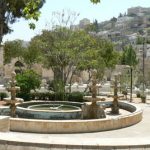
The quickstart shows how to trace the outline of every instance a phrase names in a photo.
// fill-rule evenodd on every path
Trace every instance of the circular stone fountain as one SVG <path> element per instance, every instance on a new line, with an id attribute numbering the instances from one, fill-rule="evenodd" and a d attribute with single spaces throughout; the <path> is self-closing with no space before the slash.
<path id="1" fill-rule="evenodd" d="M 94 75 L 93 82 L 92 92 L 93 97 L 90 99 L 94 101 L 90 104 L 83 105 L 85 109 L 81 109 L 82 107 L 82 103 L 68 102 L 61 102 L 57 101 L 53 102 L 41 102 L 37 101 L 33 102 L 27 102 L 17 105 L 16 112 L 19 118 L 10 118 L 10 131 L 24 132 L 47 133 L 70 133 L 93 132 L 97 132 L 101 131 L 112 130 L 127 127 L 136 124 L 142 120 L 142 112 L 141 108 L 137 107 L 137 106 L 127 102 L 118 101 L 117 90 L 117 81 L 114 87 L 114 92 L 113 101 L 97 101 L 95 90 L 96 90 L 95 77 Z M 125 110 L 129 113 L 121 113 L 121 110 Z M 106 110 L 110 108 L 110 115 Z M 47 107 L 45 108 L 49 110 L 43 110 L 42 107 Z M 96 111 L 92 111 L 92 108 L 96 108 Z M 0 113 L 3 111 L 0 107 Z M 65 109 L 61 106 L 68 107 Z M 91 116 L 90 113 L 94 113 Z M 105 106 L 105 110 L 103 106 Z"/>
<path id="2" fill-rule="evenodd" d="M 129 112 L 126 114 L 115 115 L 109 116 L 106 115 L 106 118 L 96 119 L 73 119 L 63 120 L 59 119 L 55 120 L 35 119 L 17 118 L 10 118 L 10 129 L 11 131 L 24 132 L 44 133 L 74 133 L 99 132 L 101 131 L 112 130 L 127 127 L 135 124 L 141 121 L 142 119 L 142 112 L 141 108 L 140 108 L 135 105 L 128 103 L 119 101 L 118 104 L 121 109 L 126 110 Z M 102 103 L 103 104 L 108 108 L 109 108 L 113 105 L 112 101 L 106 101 L 104 102 L 98 102 L 98 104 Z M 27 107 L 25 111 L 24 109 L 24 113 L 28 111 L 29 110 Z M 81 111 L 79 110 L 75 110 L 71 112 Z M 58 112 L 54 113 L 57 114 Z"/>

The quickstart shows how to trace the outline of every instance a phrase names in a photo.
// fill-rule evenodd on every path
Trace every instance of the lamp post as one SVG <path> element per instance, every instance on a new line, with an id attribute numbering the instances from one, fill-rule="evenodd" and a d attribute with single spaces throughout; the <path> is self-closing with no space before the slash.
<path id="1" fill-rule="evenodd" d="M 133 85 L 132 74 L 133 70 L 132 66 L 126 65 L 126 67 L 128 70 L 130 74 L 130 102 L 132 102 L 132 85 L 133 87 L 132 83 Z"/>
<path id="2" fill-rule="evenodd" d="M 145 47 L 144 49 L 145 44 L 144 41 L 145 43 L 145 38 L 143 36 L 143 51 L 142 62 L 142 66 L 143 80 L 142 92 L 144 92 L 142 94 L 144 95 L 145 81 L 144 77 L 145 79 Z"/>
<path id="3" fill-rule="evenodd" d="M 142 71 L 143 77 L 142 90 L 142 94 L 141 98 L 143 103 L 147 102 L 146 101 L 146 96 L 144 92 L 145 88 L 145 37 L 143 37 L 143 45 L 142 58 Z"/>
<path id="4" fill-rule="evenodd" d="M 132 87 L 133 83 L 132 78 L 132 74 L 133 70 L 131 65 L 130 67 L 130 76 L 131 74 L 130 79 L 130 102 L 132 102 Z"/>
<path id="5" fill-rule="evenodd" d="M 121 95 L 121 86 L 122 86 L 121 83 L 121 75 L 122 75 L 120 71 L 118 74 L 119 85 L 120 89 L 119 88 L 120 91 L 119 91 Z"/>

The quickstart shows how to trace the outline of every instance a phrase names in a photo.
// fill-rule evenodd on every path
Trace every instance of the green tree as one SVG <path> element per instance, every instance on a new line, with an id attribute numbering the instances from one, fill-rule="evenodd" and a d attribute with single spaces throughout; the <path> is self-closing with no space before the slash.
<path id="1" fill-rule="evenodd" d="M 40 16 L 40 12 L 39 10 L 43 5 L 45 1 L 45 0 L 12 0 L 0 0 L 0 44 L 2 41 L 3 35 L 4 35 L 12 31 L 9 25 L 9 24 L 13 24 L 17 19 L 22 17 L 28 20 L 30 19 L 37 20 L 38 20 L 39 14 Z M 35 25 L 32 23 L 30 23 L 30 28 L 35 28 Z"/>
<path id="2" fill-rule="evenodd" d="M 122 65 L 127 65 L 131 66 L 135 68 L 138 63 L 135 50 L 133 49 L 132 45 L 130 45 L 126 47 L 123 49 L 123 52 L 121 62 Z"/>
<path id="3" fill-rule="evenodd" d="M 110 19 L 112 27 L 113 29 L 115 26 L 116 21 L 117 23 L 117 18 L 115 17 L 114 17 Z"/>
<path id="4" fill-rule="evenodd" d="M 35 39 L 31 40 L 27 47 L 25 48 L 22 54 L 22 58 L 28 69 L 31 69 L 34 64 L 36 63 L 40 63 L 42 60 L 42 53 L 39 47 L 37 47 L 37 41 L 39 46 L 40 42 L 39 40 L 33 40 Z"/>
<path id="5" fill-rule="evenodd" d="M 133 74 L 133 69 L 135 69 L 135 68 L 138 63 L 135 50 L 133 49 L 132 45 L 128 45 L 130 46 L 125 47 L 123 53 L 121 61 L 122 65 L 128 65 L 130 68 L 130 82 L 131 80 L 130 87 L 130 91 L 131 89 L 130 94 L 131 92 L 130 97 L 130 101 L 132 101 L 132 85 L 133 83 L 132 82 L 133 78 L 132 80 L 133 76 L 132 78 Z"/>
<path id="6" fill-rule="evenodd" d="M 76 68 L 80 71 L 84 71 L 83 70 L 87 71 L 89 75 L 87 83 L 89 83 L 90 80 L 92 76 L 90 75 L 92 75 L 91 72 L 94 68 L 95 69 L 97 70 L 97 77 L 100 81 L 103 77 L 104 73 L 104 71 L 106 67 L 104 60 L 100 54 L 99 54 L 101 50 L 102 49 L 97 49 L 99 50 L 92 48 L 94 49 L 90 49 L 86 51 L 82 54 L 82 62 L 81 60 L 77 67 L 79 68 Z"/>
<path id="7" fill-rule="evenodd" d="M 89 73 L 89 80 L 90 78 L 92 68 L 97 70 L 97 78 L 100 80 L 102 80 L 104 73 L 105 69 L 108 68 L 112 68 L 118 63 L 119 59 L 119 53 L 116 51 L 115 50 L 113 44 L 111 42 L 104 40 L 100 38 L 94 37 L 93 48 L 86 51 L 83 55 L 82 61 L 80 62 L 79 67 L 80 70 L 87 70 Z"/>
<path id="8" fill-rule="evenodd" d="M 143 38 L 140 36 L 138 36 L 136 40 L 136 44 L 143 44 Z"/>
<path id="9" fill-rule="evenodd" d="M 90 32 L 88 31 L 93 31 L 97 33 L 99 31 L 99 27 L 98 22 L 96 19 L 92 24 L 90 24 L 85 27 L 85 31 Z"/>
<path id="10" fill-rule="evenodd" d="M 23 41 L 19 40 L 15 40 L 13 41 L 9 41 L 5 42 L 4 47 L 4 63 L 6 64 L 11 62 L 12 58 L 17 58 L 18 60 L 22 60 L 22 56 L 24 52 L 25 47 L 21 46 L 23 45 Z"/>
<path id="11" fill-rule="evenodd" d="M 44 63 L 47 67 L 52 69 L 54 73 L 54 79 L 56 79 L 58 81 L 63 81 L 63 84 L 66 84 L 67 81 L 71 72 L 75 72 L 76 69 L 78 65 L 82 59 L 82 53 L 87 50 L 94 46 L 92 42 L 92 37 L 83 31 L 75 31 L 65 28 L 56 28 L 55 30 L 51 31 L 43 31 L 43 33 L 37 37 L 35 37 L 36 39 L 41 40 L 41 44 L 38 46 L 43 50 L 45 61 Z"/>
<path id="12" fill-rule="evenodd" d="M 91 2 L 95 4 L 100 3 L 100 0 L 90 0 Z"/>
<path id="13" fill-rule="evenodd" d="M 119 18 L 123 17 L 123 14 L 121 12 L 118 17 Z"/>
<path id="14" fill-rule="evenodd" d="M 13 40 L 15 41 L 9 41 L 5 42 L 4 47 L 4 63 L 6 64 L 10 63 L 12 59 L 17 58 L 17 60 L 22 62 L 22 63 L 26 64 L 27 68 L 30 69 L 32 68 L 33 64 L 38 63 L 40 63 L 42 58 L 42 54 L 40 50 L 36 43 L 37 41 L 39 45 L 40 44 L 38 40 L 32 40 L 31 42 L 27 43 L 23 42 L 25 41 L 17 40 Z"/>
<path id="15" fill-rule="evenodd" d="M 112 43 L 90 35 L 83 31 L 79 30 L 74 31 L 63 27 L 59 27 L 51 31 L 45 30 L 44 30 L 42 34 L 35 37 L 34 40 L 37 40 L 41 42 L 36 42 L 38 47 L 43 51 L 44 57 L 44 63 L 47 67 L 52 69 L 54 73 L 54 79 L 59 82 L 60 87 L 64 86 L 69 79 L 70 79 L 71 82 L 72 75 L 78 71 L 85 70 L 89 71 L 89 73 L 91 69 L 96 69 L 99 73 L 99 77 L 102 78 L 104 72 L 104 68 L 108 68 L 112 67 L 116 64 L 118 59 L 118 55 L 113 46 Z M 60 81 L 62 81 L 61 85 Z M 58 86 L 56 89 L 58 90 Z"/>
<path id="16" fill-rule="evenodd" d="M 20 88 L 20 90 L 19 97 L 23 98 L 25 100 L 30 100 L 30 91 L 33 90 L 34 90 L 40 87 L 41 82 L 41 78 L 40 77 L 35 71 L 31 70 L 27 70 L 21 73 L 22 74 L 17 74 L 16 78 L 17 84 Z"/>

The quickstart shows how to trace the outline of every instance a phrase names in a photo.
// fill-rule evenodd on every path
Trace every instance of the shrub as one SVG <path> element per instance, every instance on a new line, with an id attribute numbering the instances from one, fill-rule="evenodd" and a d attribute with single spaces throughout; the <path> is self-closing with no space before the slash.
<path id="1" fill-rule="evenodd" d="M 47 93 L 48 100 L 52 101 L 55 100 L 55 93 Z"/>
<path id="2" fill-rule="evenodd" d="M 83 99 L 84 94 L 80 92 L 67 93 L 59 92 L 55 93 L 45 92 L 40 93 L 42 92 L 32 92 L 30 95 L 30 99 L 35 100 L 44 100 L 55 101 L 53 100 L 60 101 L 70 101 L 81 102 L 85 101 Z"/>
<path id="3" fill-rule="evenodd" d="M 141 96 L 140 92 L 137 92 L 136 94 L 137 98 L 140 98 Z"/>
<path id="4" fill-rule="evenodd" d="M 0 95 L 0 100 L 3 100 L 4 98 L 8 97 L 7 93 L 3 92 L 1 92 Z"/>
<path id="5" fill-rule="evenodd" d="M 35 100 L 36 98 L 36 93 L 34 92 L 32 92 L 30 93 L 31 97 L 30 95 L 31 100 Z"/>
<path id="6" fill-rule="evenodd" d="M 58 101 L 63 101 L 67 100 L 66 95 L 64 92 L 58 92 L 54 94 L 55 96 L 55 100 Z"/>
<path id="7" fill-rule="evenodd" d="M 51 101 L 55 99 L 55 94 L 54 93 L 46 92 L 32 92 L 31 95 L 31 99 L 34 100 L 50 100 Z"/>
<path id="8" fill-rule="evenodd" d="M 141 95 L 141 97 L 142 103 L 146 103 L 146 95 L 142 94 L 144 95 Z"/>
<path id="9" fill-rule="evenodd" d="M 123 95 L 127 95 L 127 91 L 125 90 L 123 91 L 122 92 Z"/>
<path id="10" fill-rule="evenodd" d="M 31 99 L 31 94 L 29 93 L 20 92 L 16 94 L 16 97 L 22 98 L 24 101 L 30 101 Z"/>
<path id="11" fill-rule="evenodd" d="M 69 94 L 68 95 L 68 101 L 82 102 L 85 101 L 83 99 L 84 93 L 78 92 L 73 92 Z"/>
<path id="12" fill-rule="evenodd" d="M 35 71 L 31 70 L 27 70 L 23 72 L 24 73 L 19 74 L 16 76 L 17 84 L 20 88 L 21 89 L 19 94 L 18 92 L 18 96 L 22 98 L 26 101 L 26 100 L 30 100 L 31 96 L 30 98 L 30 91 L 33 90 L 34 90 L 40 87 L 41 81 L 40 77 Z"/>

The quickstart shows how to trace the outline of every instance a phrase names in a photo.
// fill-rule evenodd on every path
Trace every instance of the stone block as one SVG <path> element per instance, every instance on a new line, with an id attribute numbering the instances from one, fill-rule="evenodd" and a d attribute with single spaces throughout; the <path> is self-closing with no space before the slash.
<path id="1" fill-rule="evenodd" d="M 82 145 L 67 145 L 66 149 L 69 150 L 82 150 Z"/>
<path id="2" fill-rule="evenodd" d="M 87 145 L 89 146 L 83 145 L 82 150 L 99 150 L 99 146 L 91 146 Z"/>
<path id="3" fill-rule="evenodd" d="M 51 145 L 50 148 L 50 150 L 67 150 L 66 145 Z"/>
<path id="4" fill-rule="evenodd" d="M 8 132 L 10 128 L 10 121 L 9 118 L 11 117 L 5 116 L 0 116 L 0 132 Z"/>
<path id="5" fill-rule="evenodd" d="M 50 147 L 50 146 L 45 145 L 41 144 L 43 145 L 39 144 L 31 143 L 25 143 L 11 142 L 12 141 L 8 142 L 7 141 L 6 150 L 51 150 Z"/>
<path id="6" fill-rule="evenodd" d="M 3 144 L 0 144 L 0 150 L 6 150 L 7 146 L 8 145 Z"/>

